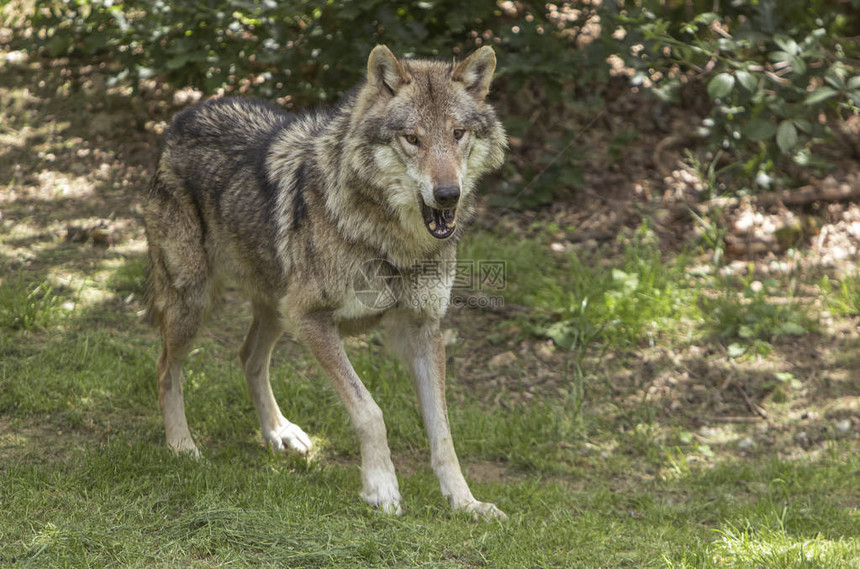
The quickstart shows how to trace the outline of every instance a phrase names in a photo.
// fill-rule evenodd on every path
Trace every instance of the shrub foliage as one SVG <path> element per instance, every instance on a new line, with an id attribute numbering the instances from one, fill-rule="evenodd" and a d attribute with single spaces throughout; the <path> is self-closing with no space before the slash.
<path id="1" fill-rule="evenodd" d="M 713 152 L 724 153 L 748 180 L 760 179 L 788 160 L 802 166 L 814 164 L 813 145 L 829 138 L 832 121 L 857 112 L 860 99 L 858 28 L 860 0 L 760 0 L 721 2 L 710 0 L 575 0 L 553 4 L 505 0 L 412 0 L 394 3 L 377 0 L 190 0 L 184 3 L 161 0 L 47 0 L 36 3 L 17 24 L 12 46 L 51 57 L 102 58 L 111 61 L 117 80 L 136 86 L 140 79 L 158 79 L 176 87 L 192 86 L 209 93 L 238 90 L 281 100 L 289 106 L 331 102 L 362 78 L 367 54 L 376 43 L 386 43 L 400 54 L 446 58 L 466 54 L 480 44 L 493 44 L 502 54 L 495 95 L 503 101 L 508 129 L 522 149 L 500 189 L 524 207 L 546 202 L 557 188 L 582 185 L 569 121 L 552 121 L 549 117 L 579 117 L 583 126 L 603 103 L 607 86 L 616 76 L 668 102 L 677 102 L 681 90 L 701 85 L 711 106 L 698 131 Z"/>

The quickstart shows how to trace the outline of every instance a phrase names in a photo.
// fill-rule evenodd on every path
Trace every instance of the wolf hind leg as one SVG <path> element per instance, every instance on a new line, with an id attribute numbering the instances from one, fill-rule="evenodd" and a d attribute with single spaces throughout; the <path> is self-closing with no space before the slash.
<path id="1" fill-rule="evenodd" d="M 183 375 L 181 369 L 188 350 L 182 347 L 177 349 L 164 349 L 158 361 L 158 374 L 159 402 L 164 420 L 167 443 L 170 448 L 178 453 L 186 453 L 196 458 L 200 457 L 200 453 L 194 442 L 189 430 L 185 413 L 183 392 L 182 387 Z"/>
<path id="2" fill-rule="evenodd" d="M 186 417 L 182 385 L 183 379 L 182 367 L 191 348 L 209 305 L 208 282 L 182 291 L 172 290 L 165 290 L 155 303 L 163 306 L 156 318 L 160 321 L 163 340 L 163 348 L 157 364 L 159 399 L 159 404 L 164 418 L 166 439 L 169 447 L 179 453 L 186 453 L 196 458 L 200 453 L 194 442 L 189 430 Z"/>
<path id="3" fill-rule="evenodd" d="M 306 456 L 311 450 L 313 445 L 309 437 L 302 429 L 285 418 L 280 409 L 272 392 L 269 375 L 269 367 L 272 351 L 275 344 L 284 331 L 276 312 L 263 305 L 255 304 L 253 322 L 240 352 L 240 358 L 245 371 L 248 388 L 258 414 L 262 434 L 266 443 L 276 451 L 285 451 L 290 449 Z"/>
<path id="4" fill-rule="evenodd" d="M 156 178 L 153 183 L 153 196 L 147 204 L 146 221 L 151 263 L 147 281 L 147 311 L 149 318 L 162 332 L 163 348 L 157 364 L 159 403 L 164 419 L 167 443 L 174 451 L 191 454 L 196 457 L 200 454 L 191 436 L 186 419 L 182 384 L 183 378 L 182 367 L 209 309 L 215 288 L 203 244 L 203 230 L 198 219 L 188 211 L 193 209 L 173 194 L 179 192 Z"/>

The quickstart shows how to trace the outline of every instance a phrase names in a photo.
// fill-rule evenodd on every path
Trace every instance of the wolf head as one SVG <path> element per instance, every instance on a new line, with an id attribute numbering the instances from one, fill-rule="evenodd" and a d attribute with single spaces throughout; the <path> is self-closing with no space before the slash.
<path id="1" fill-rule="evenodd" d="M 501 166 L 507 144 L 506 135 L 492 108 L 485 100 L 496 64 L 495 54 L 490 47 L 482 47 L 459 63 L 425 60 L 397 59 L 386 46 L 377 46 L 369 56 L 366 82 L 357 95 L 352 131 L 361 149 L 351 154 L 355 159 L 353 167 L 388 206 L 399 216 L 403 224 L 423 226 L 422 234 L 445 240 L 455 233 L 458 222 L 470 216 L 473 208 L 475 184 L 481 176 Z"/>

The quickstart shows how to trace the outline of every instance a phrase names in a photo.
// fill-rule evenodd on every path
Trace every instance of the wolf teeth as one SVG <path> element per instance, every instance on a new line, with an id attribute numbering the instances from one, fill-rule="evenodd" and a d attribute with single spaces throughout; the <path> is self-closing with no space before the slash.
<path id="1" fill-rule="evenodd" d="M 437 229 L 437 225 L 435 221 L 431 221 L 428 225 L 428 228 L 431 230 L 429 231 L 434 231 Z"/>

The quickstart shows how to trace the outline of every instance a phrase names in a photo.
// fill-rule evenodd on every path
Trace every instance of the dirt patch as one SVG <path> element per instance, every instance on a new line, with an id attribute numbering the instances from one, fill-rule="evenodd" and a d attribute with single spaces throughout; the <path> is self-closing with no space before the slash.
<path id="1" fill-rule="evenodd" d="M 7 465 L 37 463 L 63 463 L 70 457 L 93 445 L 93 434 L 89 432 L 82 433 L 62 428 L 49 424 L 38 424 L 31 422 L 20 425 L 7 420 L 0 420 L 0 464 Z"/>
<path id="2" fill-rule="evenodd" d="M 479 462 L 477 463 L 469 463 L 464 466 L 466 476 L 471 480 L 481 483 L 503 483 L 511 480 L 512 476 L 510 470 L 507 465 L 503 464 L 488 462 Z"/>

